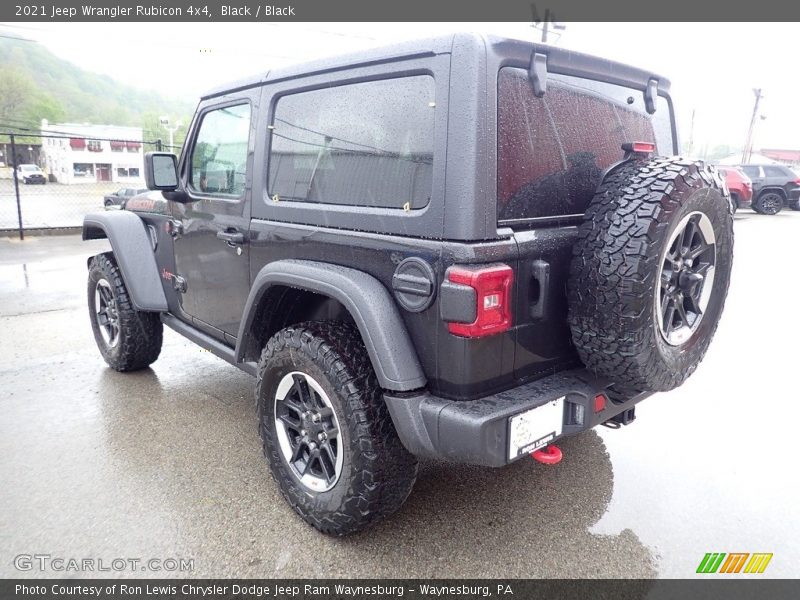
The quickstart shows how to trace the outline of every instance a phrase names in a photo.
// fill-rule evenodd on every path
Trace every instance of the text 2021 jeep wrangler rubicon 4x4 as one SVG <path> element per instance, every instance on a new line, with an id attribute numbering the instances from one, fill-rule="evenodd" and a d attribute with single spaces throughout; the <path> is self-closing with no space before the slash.
<path id="1" fill-rule="evenodd" d="M 708 347 L 723 309 L 732 261 L 732 213 L 719 176 L 704 164 L 676 157 L 678 145 L 668 80 L 653 73 L 557 48 L 506 39 L 459 34 L 278 70 L 208 92 L 201 100 L 180 158 L 164 153 L 148 153 L 144 167 L 151 196 L 129 200 L 124 210 L 87 215 L 82 233 L 85 239 L 108 237 L 113 251 L 89 259 L 88 305 L 98 349 L 111 367 L 122 372 L 145 368 L 160 355 L 163 324 L 256 377 L 258 426 L 271 472 L 288 502 L 305 520 L 323 532 L 342 535 L 361 529 L 397 510 L 413 488 L 419 455 L 499 468 L 535 451 L 549 458 L 551 442 L 606 422 L 629 423 L 635 404 L 654 392 L 675 389 L 694 371 Z"/>

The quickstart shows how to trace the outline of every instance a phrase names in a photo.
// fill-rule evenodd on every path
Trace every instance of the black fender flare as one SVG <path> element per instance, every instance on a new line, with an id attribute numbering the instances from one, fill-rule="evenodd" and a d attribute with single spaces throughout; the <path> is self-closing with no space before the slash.
<path id="1" fill-rule="evenodd" d="M 108 212 L 87 214 L 84 218 L 82 233 L 82 240 L 107 238 L 111 244 L 115 259 L 120 268 L 125 285 L 135 308 L 141 311 L 166 312 L 168 307 L 153 250 L 152 242 L 144 223 L 136 214 L 126 211 L 110 211 Z"/>
<path id="2" fill-rule="evenodd" d="M 257 308 L 268 288 L 273 285 L 285 285 L 318 293 L 337 300 L 348 310 L 360 332 L 382 388 L 394 391 L 408 391 L 425 387 L 426 379 L 414 348 L 395 302 L 385 287 L 374 277 L 364 272 L 351 268 L 314 261 L 286 259 L 273 262 L 263 267 L 254 279 L 245 307 L 237 338 L 236 361 L 243 362 Z"/>
<path id="3" fill-rule="evenodd" d="M 767 192 L 775 192 L 781 195 L 786 202 L 789 198 L 789 195 L 786 191 L 782 186 L 774 185 L 769 185 L 761 187 L 754 195 L 754 198 L 758 198 L 762 195 Z"/>

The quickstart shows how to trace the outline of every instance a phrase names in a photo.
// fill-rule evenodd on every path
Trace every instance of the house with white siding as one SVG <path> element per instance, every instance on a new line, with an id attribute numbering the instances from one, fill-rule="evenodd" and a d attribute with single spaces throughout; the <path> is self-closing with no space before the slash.
<path id="1" fill-rule="evenodd" d="M 141 128 L 110 125 L 78 124 L 50 124 L 44 118 L 41 122 L 43 167 L 57 182 L 67 184 L 105 181 L 129 184 L 140 184 L 143 180 L 143 150 L 142 145 L 143 133 Z"/>

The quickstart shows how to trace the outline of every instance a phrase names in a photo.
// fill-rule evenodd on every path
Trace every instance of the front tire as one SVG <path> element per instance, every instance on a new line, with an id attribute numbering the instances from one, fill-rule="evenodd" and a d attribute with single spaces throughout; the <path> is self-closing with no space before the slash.
<path id="1" fill-rule="evenodd" d="M 369 527 L 398 510 L 411 491 L 417 475 L 417 461 L 400 442 L 385 403 L 368 355 L 358 332 L 353 325 L 336 322 L 308 322 L 286 328 L 269 339 L 259 362 L 256 391 L 259 431 L 272 475 L 290 506 L 308 523 L 324 533 L 341 536 Z"/>
<path id="2" fill-rule="evenodd" d="M 101 354 L 110 367 L 121 372 L 134 371 L 146 368 L 157 359 L 161 351 L 163 336 L 163 326 L 157 313 L 138 311 L 133 306 L 118 266 L 111 252 L 92 257 L 89 267 L 88 288 L 88 304 L 92 328 L 96 342 Z"/>

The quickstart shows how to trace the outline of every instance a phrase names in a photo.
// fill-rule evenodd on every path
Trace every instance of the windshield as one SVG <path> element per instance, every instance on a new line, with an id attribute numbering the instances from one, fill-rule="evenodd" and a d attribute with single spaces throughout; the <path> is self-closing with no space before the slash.
<path id="1" fill-rule="evenodd" d="M 498 82 L 498 220 L 503 221 L 550 216 L 582 214 L 590 202 L 599 183 L 602 170 L 623 159 L 622 143 L 637 141 L 656 143 L 656 154 L 675 155 L 670 104 L 665 97 L 658 96 L 655 114 L 646 113 L 643 92 L 617 85 L 557 74 L 548 74 L 547 91 L 542 98 L 535 97 L 526 69 L 506 67 L 500 70 Z"/>
<path id="2" fill-rule="evenodd" d="M 30 172 L 34 172 L 39 171 L 39 167 L 34 165 L 21 165 L 19 170 Z"/>

